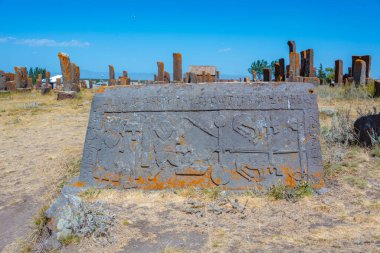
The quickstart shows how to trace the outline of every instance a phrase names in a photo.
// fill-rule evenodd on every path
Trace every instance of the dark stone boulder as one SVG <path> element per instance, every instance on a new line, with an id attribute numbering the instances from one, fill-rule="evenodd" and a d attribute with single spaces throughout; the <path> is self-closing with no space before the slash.
<path id="1" fill-rule="evenodd" d="M 373 145 L 372 140 L 372 138 L 380 138 L 380 114 L 376 114 L 378 115 L 372 115 L 364 116 L 355 121 L 354 126 L 355 134 L 357 139 L 361 145 L 366 146 L 371 146 Z"/>

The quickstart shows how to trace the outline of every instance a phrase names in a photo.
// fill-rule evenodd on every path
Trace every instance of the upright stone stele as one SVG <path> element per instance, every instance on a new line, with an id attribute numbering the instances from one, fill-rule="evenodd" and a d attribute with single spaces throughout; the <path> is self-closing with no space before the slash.
<path id="1" fill-rule="evenodd" d="M 279 60 L 279 71 L 280 81 L 284 81 L 286 80 L 285 71 L 285 60 L 286 59 L 282 58 L 280 59 Z"/>
<path id="2" fill-rule="evenodd" d="M 353 70 L 353 75 L 354 81 L 356 85 L 365 85 L 366 83 L 366 62 L 363 60 L 358 59 L 355 62 Z"/>
<path id="3" fill-rule="evenodd" d="M 294 52 L 293 52 L 289 54 L 290 61 L 289 74 L 289 78 L 294 78 L 300 76 L 300 55 L 298 53 Z"/>
<path id="4" fill-rule="evenodd" d="M 365 61 L 366 65 L 366 78 L 370 78 L 371 76 L 371 67 L 372 59 L 370 55 L 366 55 L 364 56 L 352 56 L 352 73 L 355 73 L 355 64 L 356 60 L 361 60 Z"/>
<path id="5" fill-rule="evenodd" d="M 89 187 L 99 187 L 125 189 L 162 190 L 168 188 L 198 187 L 202 188 L 219 187 L 224 190 L 232 190 L 245 191 L 251 189 L 265 189 L 278 184 L 283 184 L 292 187 L 307 180 L 313 188 L 323 188 L 324 171 L 319 140 L 320 136 L 317 97 L 314 86 L 306 83 L 268 83 L 264 85 L 237 83 L 233 85 L 226 83 L 211 83 L 207 85 L 202 84 L 184 85 L 168 85 L 164 88 L 158 85 L 150 86 L 120 86 L 95 94 L 92 104 L 78 185 Z"/>
<path id="6" fill-rule="evenodd" d="M 5 90 L 6 88 L 6 81 L 5 72 L 1 70 L 0 71 L 0 90 Z"/>
<path id="7" fill-rule="evenodd" d="M 179 53 L 173 53 L 173 82 L 182 82 L 182 55 Z"/>
<path id="8" fill-rule="evenodd" d="M 343 84 L 343 61 L 341 60 L 336 60 L 335 63 L 335 83 L 341 85 L 339 84 Z"/>
<path id="9" fill-rule="evenodd" d="M 109 82 L 108 80 L 109 86 L 114 86 L 116 84 L 115 75 L 114 67 L 113 65 L 109 65 Z"/>
<path id="10" fill-rule="evenodd" d="M 215 74 L 215 82 L 219 82 L 220 80 L 220 71 L 216 71 Z"/>
<path id="11" fill-rule="evenodd" d="M 275 68 L 275 72 L 274 74 L 276 83 L 277 82 L 282 81 L 281 79 L 282 79 L 281 73 L 279 72 L 281 72 L 280 67 L 281 69 L 280 63 L 276 62 L 274 66 Z"/>
<path id="12" fill-rule="evenodd" d="M 314 77 L 314 50 L 312 49 L 307 49 L 309 50 L 302 51 L 301 54 L 301 68 L 300 75 L 304 77 Z"/>
<path id="13" fill-rule="evenodd" d="M 28 78 L 27 74 L 26 67 L 14 67 L 15 73 L 15 77 L 16 89 L 26 89 L 28 84 Z"/>
<path id="14" fill-rule="evenodd" d="M 272 78 L 272 72 L 270 68 L 264 68 L 263 71 L 263 81 L 266 82 L 270 82 Z"/>
<path id="15" fill-rule="evenodd" d="M 375 92 L 375 97 L 380 97 L 380 80 L 374 80 Z"/>
<path id="16" fill-rule="evenodd" d="M 164 63 L 159 61 L 160 62 L 157 62 L 158 71 L 157 78 L 157 82 L 164 82 L 164 76 L 165 74 L 164 71 L 165 73 L 164 68 Z"/>
<path id="17" fill-rule="evenodd" d="M 38 77 L 36 81 L 36 89 L 40 89 L 42 86 L 42 74 L 38 74 Z"/>

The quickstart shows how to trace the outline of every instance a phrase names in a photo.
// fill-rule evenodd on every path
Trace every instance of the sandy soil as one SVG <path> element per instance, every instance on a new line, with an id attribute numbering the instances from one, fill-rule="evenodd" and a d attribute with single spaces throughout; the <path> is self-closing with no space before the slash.
<path id="1" fill-rule="evenodd" d="M 327 178 L 329 192 L 324 195 L 307 197 L 295 203 L 283 200 L 274 200 L 267 196 L 259 197 L 247 194 L 240 196 L 219 194 L 216 200 L 203 192 L 192 189 L 175 192 L 143 193 L 138 191 L 101 190 L 99 194 L 88 197 L 85 201 L 102 201 L 105 207 L 115 214 L 115 224 L 110 230 L 110 235 L 107 241 L 100 241 L 93 238 L 84 238 L 79 243 L 66 246 L 61 252 L 254 252 L 373 252 L 380 251 L 380 158 L 372 154 L 370 150 L 355 148 L 346 149 L 329 145 L 323 145 L 325 160 L 331 160 L 334 153 L 341 152 L 344 157 L 330 165 Z M 43 97 L 39 94 L 16 94 L 10 99 L 0 101 L 0 251 L 13 252 L 24 248 L 22 239 L 33 230 L 33 217 L 43 205 L 48 204 L 65 174 L 66 164 L 81 158 L 90 104 L 91 93 L 87 90 L 82 99 L 71 101 L 55 101 L 55 95 Z M 366 101 L 345 101 L 320 99 L 320 108 L 339 108 L 352 104 L 367 104 Z M 236 198 L 240 206 L 245 206 L 244 211 L 237 211 L 230 205 Z M 322 116 L 322 124 L 329 124 L 330 117 Z M 222 213 L 214 212 L 210 205 L 223 209 Z M 198 209 L 202 211 L 188 212 L 189 208 Z M 197 201 L 193 208 L 189 201 Z M 380 109 L 380 101 L 375 102 Z"/>
<path id="2" fill-rule="evenodd" d="M 59 170 L 67 160 L 80 158 L 88 119 L 89 101 L 80 100 L 68 102 L 57 102 L 53 94 L 43 97 L 37 93 L 30 94 L 15 94 L 10 98 L 0 100 L 0 195 L 0 251 L 8 244 L 29 232 L 33 222 L 32 218 L 46 201 L 57 180 L 63 175 Z"/>

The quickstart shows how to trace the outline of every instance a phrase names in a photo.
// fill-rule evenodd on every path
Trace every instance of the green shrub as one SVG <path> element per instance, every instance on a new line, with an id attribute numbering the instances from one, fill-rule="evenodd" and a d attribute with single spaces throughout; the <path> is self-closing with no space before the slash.
<path id="1" fill-rule="evenodd" d="M 295 186 L 293 188 L 287 185 L 280 184 L 278 185 L 272 186 L 269 191 L 269 196 L 273 197 L 276 200 L 282 200 L 284 199 L 288 201 L 296 201 L 304 197 L 312 195 L 314 191 L 310 185 L 308 181 L 303 181 Z"/>

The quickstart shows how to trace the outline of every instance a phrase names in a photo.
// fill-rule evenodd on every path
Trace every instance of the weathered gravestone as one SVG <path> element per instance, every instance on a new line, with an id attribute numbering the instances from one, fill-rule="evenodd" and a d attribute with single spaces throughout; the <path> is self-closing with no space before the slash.
<path id="1" fill-rule="evenodd" d="M 272 73 L 270 68 L 264 68 L 263 71 L 263 81 L 268 82 L 272 80 Z"/>
<path id="2" fill-rule="evenodd" d="M 343 82 L 343 61 L 341 60 L 336 60 L 335 63 L 335 83 L 338 84 L 342 84 Z"/>
<path id="3" fill-rule="evenodd" d="M 312 85 L 303 83 L 292 84 L 280 83 L 235 84 L 221 83 L 217 84 L 159 85 L 102 88 L 93 98 L 85 144 L 80 177 L 77 185 L 124 188 L 138 188 L 146 190 L 154 190 L 194 186 L 203 188 L 219 186 L 227 190 L 261 189 L 280 183 L 293 186 L 302 180 L 309 180 L 313 187 L 318 188 L 323 187 L 323 168 L 319 138 L 319 124 L 317 98 Z"/>
<path id="4" fill-rule="evenodd" d="M 6 83 L 5 72 L 0 70 L 0 90 L 5 90 L 6 88 Z"/>
<path id="5" fill-rule="evenodd" d="M 61 69 L 63 81 L 63 86 L 62 91 L 59 91 L 57 96 L 57 100 L 71 99 L 76 97 L 79 86 L 80 85 L 76 83 L 74 83 L 80 79 L 78 79 L 80 74 L 79 70 L 76 65 L 71 63 L 69 55 L 61 52 L 58 55 L 60 62 Z"/>
<path id="6" fill-rule="evenodd" d="M 173 53 L 173 82 L 182 82 L 182 55 L 179 53 Z"/>
<path id="7" fill-rule="evenodd" d="M 309 50 L 302 51 L 301 54 L 301 64 L 300 75 L 306 77 L 313 77 L 315 76 L 314 69 L 314 50 L 312 49 L 307 49 Z"/>
<path id="8" fill-rule="evenodd" d="M 15 78 L 16 88 L 19 89 L 26 89 L 28 86 L 28 77 L 26 67 L 14 67 L 15 73 Z"/>
<path id="9" fill-rule="evenodd" d="M 355 67 L 353 70 L 353 74 L 354 80 L 356 85 L 365 85 L 366 81 L 366 62 L 363 60 L 358 59 L 358 60 L 355 61 Z"/>

